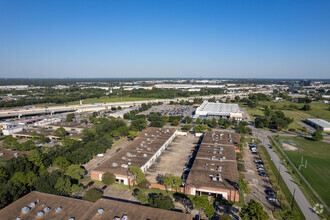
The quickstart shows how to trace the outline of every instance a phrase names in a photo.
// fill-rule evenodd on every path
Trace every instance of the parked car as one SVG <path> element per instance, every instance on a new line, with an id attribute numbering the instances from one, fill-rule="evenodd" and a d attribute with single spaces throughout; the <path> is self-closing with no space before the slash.
<path id="1" fill-rule="evenodd" d="M 188 171 L 188 172 L 192 169 L 188 168 L 185 168 L 182 170 L 187 171 Z"/>
<path id="2" fill-rule="evenodd" d="M 266 194 L 272 196 L 276 195 L 276 192 L 274 190 L 270 189 L 266 189 L 265 192 Z"/>
<path id="3" fill-rule="evenodd" d="M 260 171 L 259 175 L 263 177 L 268 177 L 267 173 L 262 172 L 262 174 Z"/>
<path id="4" fill-rule="evenodd" d="M 266 170 L 262 167 L 260 167 L 256 169 L 258 169 L 258 171 L 264 171 Z"/>
<path id="5" fill-rule="evenodd" d="M 258 164 L 264 163 L 261 161 L 263 160 L 258 159 L 253 161 Z"/>
<path id="6" fill-rule="evenodd" d="M 100 189 L 104 190 L 108 187 L 105 185 Z"/>
<path id="7" fill-rule="evenodd" d="M 278 200 L 274 197 L 266 197 L 266 198 L 268 201 L 277 202 Z"/>
<path id="8" fill-rule="evenodd" d="M 262 164 L 258 164 L 257 167 L 258 168 L 263 168 L 263 165 Z"/>

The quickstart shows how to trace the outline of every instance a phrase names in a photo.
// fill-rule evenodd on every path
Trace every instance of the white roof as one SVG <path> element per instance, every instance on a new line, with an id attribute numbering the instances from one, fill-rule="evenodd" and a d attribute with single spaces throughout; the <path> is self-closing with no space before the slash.
<path id="1" fill-rule="evenodd" d="M 307 120 L 321 127 L 326 128 L 330 128 L 330 124 L 329 122 L 322 119 L 314 118 L 307 118 Z"/>
<path id="2" fill-rule="evenodd" d="M 201 112 L 206 113 L 210 115 L 224 115 L 232 113 L 242 113 L 238 105 L 238 104 L 219 103 L 214 103 L 206 101 L 204 101 L 201 106 L 197 108 L 196 113 L 196 114 L 203 113 Z"/>

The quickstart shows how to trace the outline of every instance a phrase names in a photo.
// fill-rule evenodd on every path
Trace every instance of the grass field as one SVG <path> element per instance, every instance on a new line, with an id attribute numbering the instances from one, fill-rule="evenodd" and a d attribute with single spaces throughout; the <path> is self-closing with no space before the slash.
<path id="1" fill-rule="evenodd" d="M 301 159 L 303 155 L 304 160 L 307 160 L 307 168 L 302 168 L 300 172 L 329 207 L 330 205 L 330 184 L 329 186 L 330 178 L 330 144 L 323 142 L 317 142 L 296 137 L 276 137 L 275 140 L 280 144 L 280 140 L 288 142 L 293 141 L 298 150 L 294 151 L 290 151 L 286 150 L 284 152 L 294 164 L 298 168 L 301 163 Z"/>
<path id="2" fill-rule="evenodd" d="M 328 110 L 329 106 L 329 104 L 318 102 L 313 102 L 308 105 L 310 105 L 312 109 L 311 111 L 291 110 L 282 110 L 282 109 L 284 105 L 288 105 L 292 104 L 296 105 L 300 108 L 302 108 L 304 104 L 300 103 L 284 102 L 260 102 L 258 107 L 254 108 L 250 108 L 246 106 L 242 105 L 241 106 L 246 108 L 247 111 L 250 116 L 251 119 L 253 119 L 253 115 L 260 116 L 264 116 L 264 111 L 262 106 L 265 105 L 275 105 L 278 109 L 283 111 L 286 116 L 289 117 L 293 118 L 294 120 L 301 121 L 306 119 L 307 118 L 314 118 L 312 117 L 320 118 L 325 120 L 330 121 L 330 111 Z M 290 124 L 288 128 L 300 129 L 302 128 L 298 123 L 294 122 Z"/>

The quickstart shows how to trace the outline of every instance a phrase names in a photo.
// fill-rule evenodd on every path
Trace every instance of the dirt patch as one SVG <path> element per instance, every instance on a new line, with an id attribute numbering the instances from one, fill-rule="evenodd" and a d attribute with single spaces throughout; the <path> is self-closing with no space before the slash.
<path id="1" fill-rule="evenodd" d="M 283 149 L 289 151 L 296 151 L 300 149 L 292 145 L 286 143 L 282 143 Z"/>

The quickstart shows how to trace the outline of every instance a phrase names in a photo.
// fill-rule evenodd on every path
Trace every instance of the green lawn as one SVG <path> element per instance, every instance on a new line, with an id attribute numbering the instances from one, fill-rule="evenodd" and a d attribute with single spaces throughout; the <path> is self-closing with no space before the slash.
<path id="1" fill-rule="evenodd" d="M 275 140 L 279 143 L 280 139 L 288 141 L 295 141 L 296 147 L 300 149 L 296 151 L 285 151 L 286 154 L 293 163 L 298 168 L 301 163 L 301 159 L 303 155 L 304 160 L 307 160 L 307 168 L 302 168 L 301 171 L 302 174 L 313 188 L 326 203 L 329 207 L 330 203 L 330 148 L 330 144 L 323 142 L 317 142 L 296 137 L 292 138 L 286 137 L 276 137 Z"/>

